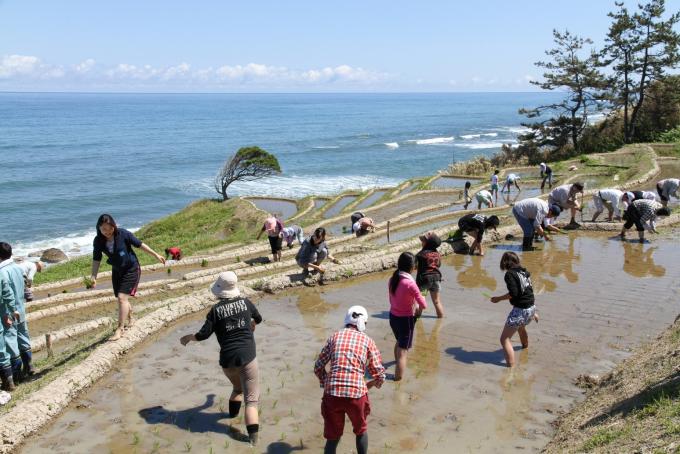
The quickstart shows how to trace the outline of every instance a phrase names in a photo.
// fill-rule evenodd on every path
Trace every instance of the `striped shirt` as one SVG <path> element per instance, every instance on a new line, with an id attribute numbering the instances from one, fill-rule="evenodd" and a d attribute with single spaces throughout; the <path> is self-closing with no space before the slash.
<path id="1" fill-rule="evenodd" d="M 639 214 L 639 219 L 642 223 L 654 220 L 657 218 L 656 211 L 664 207 L 660 202 L 645 199 L 641 199 L 633 201 L 633 205 L 637 210 Z"/>
<path id="2" fill-rule="evenodd" d="M 381 386 L 385 379 L 385 369 L 382 364 L 381 355 L 374 341 L 367 335 L 354 328 L 345 328 L 331 335 L 321 351 L 314 367 L 314 371 L 324 389 L 324 394 L 340 397 L 359 398 L 365 395 L 368 391 L 364 377 L 365 372 L 367 368 L 377 387 Z M 330 371 L 326 372 L 325 365 L 330 362 Z"/>

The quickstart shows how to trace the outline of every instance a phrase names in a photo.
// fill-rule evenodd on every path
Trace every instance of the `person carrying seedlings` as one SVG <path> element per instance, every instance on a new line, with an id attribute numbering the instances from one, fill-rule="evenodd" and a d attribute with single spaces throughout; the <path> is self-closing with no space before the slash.
<path id="1" fill-rule="evenodd" d="M 498 195 L 499 183 L 499 178 L 498 176 L 500 172 L 498 169 L 496 169 L 490 179 L 491 187 L 490 186 L 490 191 L 497 199 Z"/>
<path id="2" fill-rule="evenodd" d="M 480 256 L 484 256 L 484 250 L 482 244 L 483 236 L 487 228 L 493 228 L 495 231 L 499 225 L 499 219 L 496 215 L 487 216 L 471 213 L 460 218 L 458 222 L 458 226 L 461 231 L 475 238 L 473 243 L 470 247 L 470 255 L 474 255 L 475 251 L 478 250 Z"/>
<path id="3" fill-rule="evenodd" d="M 277 262 L 281 260 L 282 246 L 282 238 L 281 234 L 284 227 L 283 223 L 275 216 L 271 215 L 265 221 L 256 238 L 258 240 L 263 232 L 266 232 L 269 240 L 272 256 L 272 261 Z"/>
<path id="4" fill-rule="evenodd" d="M 636 200 L 646 199 L 649 200 L 657 200 L 656 193 L 651 191 L 627 191 L 622 194 L 621 199 L 621 203 L 623 204 L 624 210 L 627 209 L 629 204 Z"/>
<path id="5" fill-rule="evenodd" d="M 300 226 L 296 225 L 292 225 L 284 228 L 281 232 L 282 239 L 286 241 L 286 244 L 289 249 L 293 247 L 293 242 L 297 239 L 299 244 L 301 245 L 304 239 L 304 235 L 303 230 Z"/>
<path id="6" fill-rule="evenodd" d="M 356 449 L 359 454 L 366 454 L 368 449 L 367 418 L 370 413 L 368 390 L 374 387 L 379 389 L 385 381 L 385 369 L 382 363 L 381 355 L 374 341 L 365 332 L 368 314 L 363 306 L 351 306 L 344 317 L 344 328 L 329 337 L 315 362 L 314 371 L 324 391 L 321 406 L 321 412 L 324 422 L 325 454 L 334 454 L 344 431 L 345 415 L 350 418 L 355 436 Z M 372 379 L 366 383 L 364 378 L 367 369 Z"/>
<path id="7" fill-rule="evenodd" d="M 214 333 L 220 346 L 219 363 L 225 375 L 232 384 L 233 389 L 229 398 L 229 418 L 235 418 L 239 413 L 242 403 L 245 403 L 245 423 L 250 443 L 254 446 L 258 443 L 259 429 L 258 403 L 259 399 L 259 375 L 254 334 L 255 326 L 263 321 L 258 310 L 250 300 L 240 295 L 237 276 L 233 271 L 221 272 L 211 288 L 211 292 L 219 300 L 210 310 L 202 327 L 197 333 L 182 336 L 179 341 L 184 346 L 193 341 L 204 341 Z"/>
<path id="8" fill-rule="evenodd" d="M 507 186 L 507 191 L 509 194 L 511 190 L 511 186 L 514 184 L 518 190 L 519 191 L 522 189 L 519 187 L 518 182 L 521 178 L 521 177 L 513 173 L 509 173 L 511 174 L 507 175 L 506 180 L 500 192 L 504 192 L 504 191 Z"/>
<path id="9" fill-rule="evenodd" d="M 482 209 L 482 205 L 486 205 L 486 207 L 493 208 L 494 206 L 492 193 L 487 190 L 480 190 L 474 195 L 478 203 L 478 209 Z"/>
<path id="10" fill-rule="evenodd" d="M 602 189 L 593 194 L 593 200 L 596 210 L 592 218 L 591 222 L 595 222 L 599 216 L 604 210 L 606 206 L 608 212 L 608 221 L 612 221 L 614 216 L 617 220 L 621 218 L 621 212 L 620 207 L 622 198 L 624 194 L 622 191 L 614 188 L 608 188 L 606 189 Z"/>
<path id="11" fill-rule="evenodd" d="M 469 205 L 472 201 L 472 199 L 469 194 L 469 191 L 471 187 L 471 183 L 470 181 L 466 181 L 464 188 L 463 199 L 464 197 L 464 208 L 466 211 Z"/>
<path id="12" fill-rule="evenodd" d="M 662 203 L 665 208 L 669 201 L 671 196 L 675 197 L 676 199 L 679 198 L 677 192 L 680 186 L 680 179 L 670 178 L 672 179 L 664 179 L 659 181 L 656 186 L 657 191 L 660 197 Z"/>
<path id="13" fill-rule="evenodd" d="M 533 250 L 533 243 L 534 233 L 544 237 L 547 242 L 551 240 L 546 231 L 561 232 L 561 230 L 555 226 L 551 225 L 545 225 L 545 220 L 559 216 L 561 210 L 558 205 L 551 205 L 539 198 L 527 198 L 516 203 L 513 207 L 512 212 L 523 232 L 523 242 L 522 247 L 524 251 L 529 251 Z"/>
<path id="14" fill-rule="evenodd" d="M 500 338 L 500 342 L 504 352 L 507 367 L 514 367 L 515 363 L 514 351 L 511 338 L 518 331 L 523 350 L 530 346 L 526 327 L 532 320 L 539 322 L 535 307 L 534 294 L 529 272 L 521 266 L 519 257 L 513 252 L 505 252 L 501 258 L 500 269 L 506 272 L 504 279 L 509 292 L 501 296 L 493 296 L 490 300 L 493 304 L 505 300 L 509 300 L 513 308 L 508 315 Z"/>
<path id="15" fill-rule="evenodd" d="M 548 182 L 549 189 L 550 188 L 552 188 L 552 169 L 543 162 L 541 162 L 539 168 L 540 166 L 540 177 L 542 178 L 541 189 L 542 190 L 543 190 L 546 182 Z"/>
<path id="16" fill-rule="evenodd" d="M 118 326 L 109 341 L 115 341 L 120 339 L 127 322 L 127 326 L 132 326 L 134 322 L 133 312 L 129 297 L 135 297 L 141 275 L 141 268 L 133 247 L 141 249 L 148 254 L 152 256 L 159 262 L 165 264 L 165 258 L 157 253 L 128 230 L 118 227 L 112 216 L 108 214 L 102 214 L 98 219 L 96 226 L 97 233 L 93 241 L 93 253 L 91 277 L 91 288 L 96 288 L 97 276 L 103 255 L 107 255 L 107 262 L 112 268 L 112 285 L 114 294 L 118 301 Z"/>
<path id="17" fill-rule="evenodd" d="M 36 273 L 40 273 L 45 268 L 45 264 L 40 261 L 34 262 L 29 260 L 25 260 L 18 264 L 21 269 L 23 273 L 24 279 L 24 296 L 25 302 L 29 302 L 33 301 L 33 290 L 32 292 L 33 280 Z"/>
<path id="18" fill-rule="evenodd" d="M 172 260 L 178 261 L 181 260 L 182 256 L 182 252 L 180 248 L 178 247 L 171 247 L 164 250 L 165 254 L 165 259 L 168 260 L 171 256 Z"/>
<path id="19" fill-rule="evenodd" d="M 427 232 L 426 234 L 419 237 L 422 247 L 416 256 L 417 268 L 416 283 L 421 291 L 429 291 L 437 314 L 437 318 L 444 318 L 444 313 L 443 306 L 440 299 L 440 290 L 442 277 L 440 269 L 441 263 L 441 255 L 436 249 L 441 245 L 441 241 L 437 234 L 433 232 Z"/>
<path id="20" fill-rule="evenodd" d="M 8 243 L 1 242 L 0 247 L 0 281 L 2 281 L 2 291 L 0 295 L 2 299 L 8 298 L 6 307 L 14 307 L 13 313 L 4 315 L 12 315 L 3 319 L 5 334 L 5 347 L 10 356 L 10 361 L 12 365 L 12 375 L 15 383 L 22 381 L 24 377 L 28 377 L 35 374 L 32 363 L 33 357 L 31 350 L 31 337 L 28 331 L 28 324 L 26 320 L 26 302 L 24 298 L 24 271 L 12 260 L 12 246 Z M 7 295 L 6 288 L 10 291 L 11 295 Z"/>
<path id="21" fill-rule="evenodd" d="M 391 328 L 396 340 L 394 348 L 395 361 L 396 362 L 394 380 L 399 382 L 403 377 L 406 369 L 408 352 L 411 349 L 414 337 L 415 324 L 417 319 L 427 307 L 426 301 L 411 273 L 415 270 L 416 258 L 409 252 L 403 252 L 398 259 L 397 268 L 388 282 L 388 292 L 390 307 L 389 319 Z"/>
<path id="22" fill-rule="evenodd" d="M 624 214 L 623 218 L 625 222 L 620 233 L 620 238 L 625 241 L 626 231 L 635 225 L 638 233 L 640 243 L 644 243 L 644 231 L 647 230 L 657 234 L 655 221 L 658 216 L 666 216 L 670 215 L 670 210 L 661 203 L 655 201 L 643 199 L 633 201 L 629 206 Z"/>
<path id="23" fill-rule="evenodd" d="M 322 274 L 326 271 L 321 263 L 327 258 L 337 264 L 339 261 L 331 255 L 325 242 L 326 230 L 322 227 L 318 227 L 310 237 L 305 239 L 295 257 L 297 265 L 303 268 L 303 273 L 306 277 L 309 273 L 309 267 Z"/>
<path id="24" fill-rule="evenodd" d="M 575 214 L 577 211 L 581 211 L 582 208 L 577 199 L 579 193 L 583 194 L 584 187 L 583 183 L 578 182 L 571 184 L 566 184 L 559 186 L 550 192 L 548 199 L 548 205 L 557 205 L 562 210 L 570 209 L 571 213 L 570 225 L 576 226 L 580 225 L 575 221 Z"/>

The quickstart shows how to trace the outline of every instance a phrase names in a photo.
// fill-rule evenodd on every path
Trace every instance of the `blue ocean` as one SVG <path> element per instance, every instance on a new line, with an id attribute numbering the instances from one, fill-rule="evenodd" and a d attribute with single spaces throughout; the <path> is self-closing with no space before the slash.
<path id="1" fill-rule="evenodd" d="M 494 153 L 504 143 L 514 143 L 522 128 L 518 108 L 536 106 L 556 98 L 554 94 L 536 93 L 410 94 L 140 94 L 0 93 L 0 240 L 12 243 L 18 256 L 44 247 L 59 247 L 71 255 L 87 252 L 99 213 L 110 212 L 123 227 L 132 228 L 176 211 L 197 198 L 218 196 L 213 187 L 213 177 L 228 156 L 242 146 L 257 145 L 275 154 L 281 163 L 283 174 L 266 180 L 233 185 L 231 195 L 262 195 L 301 197 L 311 193 L 332 194 L 346 189 L 393 185 L 411 177 L 432 174 L 453 162 Z"/>

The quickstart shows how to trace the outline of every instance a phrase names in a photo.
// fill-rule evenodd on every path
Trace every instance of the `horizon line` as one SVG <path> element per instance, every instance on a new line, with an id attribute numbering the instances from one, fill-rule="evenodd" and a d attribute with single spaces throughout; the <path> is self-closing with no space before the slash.
<path id="1" fill-rule="evenodd" d="M 304 95 L 353 94 L 462 94 L 525 94 L 548 93 L 546 90 L 525 91 L 274 91 L 232 92 L 198 91 L 194 92 L 188 91 L 124 91 L 80 91 L 46 90 L 40 91 L 28 90 L 24 91 L 20 90 L 0 90 L 0 94 L 128 94 L 151 95 L 232 95 L 289 95 L 293 94 Z"/>

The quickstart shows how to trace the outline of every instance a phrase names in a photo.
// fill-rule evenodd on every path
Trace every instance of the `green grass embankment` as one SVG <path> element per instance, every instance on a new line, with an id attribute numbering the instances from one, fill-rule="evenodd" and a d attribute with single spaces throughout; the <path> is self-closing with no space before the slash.
<path id="1" fill-rule="evenodd" d="M 237 199 L 231 199 L 225 202 L 214 200 L 201 200 L 193 203 L 178 212 L 150 223 L 135 233 L 141 240 L 162 255 L 165 247 L 180 246 L 185 257 L 225 244 L 247 244 L 253 242 L 263 219 L 263 213 L 253 207 L 250 203 Z M 44 272 L 36 275 L 35 283 L 40 284 L 90 275 L 92 259 L 89 254 L 47 268 Z M 142 251 L 135 250 L 142 265 L 155 263 L 155 259 Z M 99 272 L 110 270 L 104 259 Z"/>

